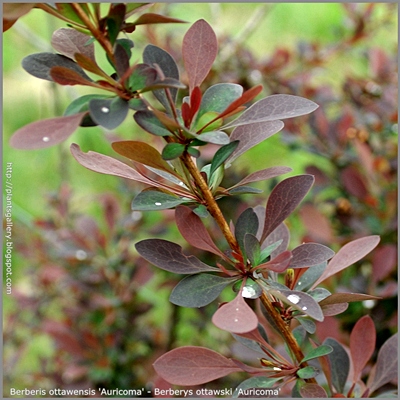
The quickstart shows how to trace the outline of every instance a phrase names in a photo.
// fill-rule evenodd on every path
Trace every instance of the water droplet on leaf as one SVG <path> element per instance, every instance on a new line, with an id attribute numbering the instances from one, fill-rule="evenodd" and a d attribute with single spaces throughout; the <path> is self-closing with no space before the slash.
<path id="1" fill-rule="evenodd" d="M 303 310 L 305 311 L 306 309 L 307 311 L 307 307 L 305 306 L 303 306 L 302 309 Z"/>
<path id="2" fill-rule="evenodd" d="M 287 299 L 294 304 L 296 304 L 300 301 L 300 297 L 296 295 L 292 294 L 288 296 Z"/>
<path id="3" fill-rule="evenodd" d="M 101 110 L 101 112 L 105 113 L 109 113 L 110 109 L 107 107 L 102 107 Z"/>
<path id="4" fill-rule="evenodd" d="M 235 317 L 234 322 L 238 322 L 238 319 L 236 318 Z"/>
<path id="5" fill-rule="evenodd" d="M 76 259 L 81 260 L 81 261 L 86 259 L 87 257 L 87 253 L 83 250 L 79 249 L 81 250 L 77 250 L 75 254 Z"/>
<path id="6" fill-rule="evenodd" d="M 251 298 L 256 295 L 256 292 L 254 288 L 252 287 L 246 287 L 248 286 L 244 287 L 242 292 L 242 296 L 246 298 Z"/>
<path id="7" fill-rule="evenodd" d="M 51 141 L 50 140 L 50 138 L 46 136 L 47 137 L 43 137 L 42 140 L 42 141 L 47 142 Z"/>
<path id="8" fill-rule="evenodd" d="M 157 206 L 161 206 L 163 204 L 159 202 L 155 202 L 156 207 Z"/>

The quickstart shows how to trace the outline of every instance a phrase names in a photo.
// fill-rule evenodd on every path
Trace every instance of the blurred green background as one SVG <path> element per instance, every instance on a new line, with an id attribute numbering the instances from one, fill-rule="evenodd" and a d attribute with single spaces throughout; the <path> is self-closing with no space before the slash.
<path id="1" fill-rule="evenodd" d="M 35 231 L 34 220 L 49 217 L 48 200 L 50 195 L 58 191 L 63 182 L 68 182 L 74 193 L 74 210 L 101 219 L 101 209 L 94 200 L 97 194 L 110 191 L 124 204 L 130 204 L 129 190 L 121 192 L 121 179 L 92 172 L 79 165 L 69 153 L 69 144 L 78 143 L 84 151 L 91 150 L 110 155 L 115 155 L 110 146 L 110 135 L 99 128 L 79 128 L 65 143 L 44 150 L 24 151 L 11 148 L 8 143 L 13 132 L 30 122 L 61 115 L 72 100 L 83 94 L 93 93 L 92 89 L 76 87 L 61 87 L 31 76 L 22 69 L 21 62 L 24 57 L 36 52 L 51 51 L 50 39 L 53 31 L 66 25 L 35 8 L 3 35 L 3 170 L 6 163 L 13 163 L 13 221 L 27 231 Z M 218 38 L 230 38 L 226 43 L 243 45 L 259 60 L 268 59 L 279 47 L 294 50 L 308 43 L 318 44 L 322 52 L 330 50 L 345 40 L 349 27 L 355 22 L 350 19 L 348 10 L 340 3 L 157 3 L 149 11 L 185 20 L 188 24 L 168 24 L 149 27 L 141 26 L 130 36 L 135 43 L 132 60 L 140 60 L 143 47 L 152 40 L 157 44 L 157 38 L 168 37 L 170 46 L 179 51 L 184 34 L 192 23 L 201 18 L 207 20 L 216 32 Z M 397 48 L 397 10 L 395 4 L 377 3 L 368 22 L 374 31 L 367 41 L 361 41 L 338 53 L 327 63 L 315 69 L 309 83 L 317 85 L 328 85 L 335 93 L 339 94 L 347 75 L 367 80 L 371 72 L 365 54 L 371 47 L 378 47 L 394 55 Z M 250 172 L 277 164 L 290 166 L 295 174 L 302 173 L 313 158 L 324 170 L 330 168 L 323 156 L 312 154 L 306 149 L 291 150 L 278 134 L 242 156 L 235 167 L 238 172 L 245 169 Z M 14 388 L 23 385 L 39 368 L 39 358 L 53 357 L 53 346 L 48 336 L 27 337 L 27 333 L 19 332 L 20 339 L 30 341 L 10 373 L 14 378 Z M 23 255 L 13 252 L 13 288 L 29 292 L 32 288 L 31 278 L 26 273 L 29 262 Z M 116 137 L 142 139 L 142 134 L 130 115 L 123 124 L 115 130 Z M 163 302 L 169 291 L 163 291 L 160 298 L 155 296 L 150 286 L 143 289 L 142 296 L 156 307 L 154 318 L 163 320 Z M 3 294 L 3 316 L 6 327 L 8 314 L 17 309 L 13 297 Z M 107 69 L 107 62 L 97 55 L 98 63 Z M 221 47 L 219 58 L 229 51 L 229 47 Z M 358 6 L 361 11 L 366 3 Z M 256 74 L 253 80 L 261 79 Z M 228 56 L 235 59 L 235 53 Z M 240 63 L 240 59 L 231 61 Z"/>

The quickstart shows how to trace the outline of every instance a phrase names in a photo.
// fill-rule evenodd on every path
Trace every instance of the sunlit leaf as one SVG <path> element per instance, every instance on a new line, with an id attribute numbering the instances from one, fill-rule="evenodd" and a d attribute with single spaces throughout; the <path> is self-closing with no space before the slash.
<path id="1" fill-rule="evenodd" d="M 362 258 L 375 248 L 378 244 L 380 240 L 379 236 L 374 235 L 372 236 L 368 236 L 363 238 L 357 239 L 344 245 L 330 261 L 327 267 L 323 273 L 318 280 L 314 283 L 312 287 L 314 288 L 326 279 L 353 264 Z"/>
<path id="2" fill-rule="evenodd" d="M 63 67 L 76 72 L 78 74 L 85 80 L 90 82 L 91 80 L 85 73 L 81 67 L 77 63 L 73 61 L 69 58 L 58 54 L 49 53 L 48 51 L 43 53 L 38 53 L 30 55 L 26 57 L 22 60 L 22 67 L 30 74 L 38 78 L 46 80 L 53 81 L 53 78 L 51 77 L 50 70 L 54 67 Z"/>
<path id="3" fill-rule="evenodd" d="M 86 44 L 91 37 L 74 29 L 66 28 L 60 28 L 53 33 L 51 41 L 52 47 L 61 54 L 72 59 L 75 59 L 75 54 L 78 53 L 82 54 L 95 62 L 94 47 L 94 43 Z"/>
<path id="4" fill-rule="evenodd" d="M 111 130 L 119 126 L 125 119 L 127 115 L 129 108 L 128 102 L 118 97 L 107 100 L 98 99 L 94 99 L 89 102 L 89 108 L 90 114 L 93 120 L 98 124 L 106 128 L 107 129 Z"/>
<path id="5" fill-rule="evenodd" d="M 236 278 L 226 278 L 215 275 L 201 273 L 203 274 L 192 275 L 185 278 L 178 283 L 172 291 L 169 299 L 171 303 L 184 307 L 195 308 L 206 306 L 217 298 L 225 287 L 233 282 Z"/>
<path id="6" fill-rule="evenodd" d="M 175 211 L 175 216 L 177 227 L 182 235 L 188 243 L 195 247 L 215 254 L 221 257 L 225 258 L 225 256 L 217 246 L 216 246 L 200 218 L 189 207 L 183 206 L 178 206 Z"/>
<path id="7" fill-rule="evenodd" d="M 242 370 L 231 360 L 214 351 L 207 348 L 188 346 L 175 349 L 164 354 L 156 360 L 153 366 L 158 375 L 165 379 L 168 383 L 184 386 L 200 385 L 222 377 L 234 372 Z"/>
<path id="8" fill-rule="evenodd" d="M 370 394 L 387 383 L 398 378 L 398 333 L 389 338 L 382 346 L 379 351 L 376 364 L 375 373 L 372 378 L 367 384 L 370 389 Z"/>
<path id="9" fill-rule="evenodd" d="M 200 86 L 203 81 L 208 74 L 216 57 L 218 50 L 218 45 L 216 36 L 212 28 L 203 18 L 194 23 L 184 36 L 182 47 L 182 52 L 185 69 L 188 75 L 190 93 L 196 86 Z"/>
<path id="10" fill-rule="evenodd" d="M 228 160 L 229 163 L 231 163 L 237 158 L 250 149 L 273 135 L 278 132 L 284 127 L 284 122 L 277 120 L 279 121 L 271 121 L 263 122 L 240 126 L 234 129 L 230 137 L 231 141 L 239 140 L 240 142 L 239 146 L 233 153 Z"/>
<path id="11" fill-rule="evenodd" d="M 10 144 L 13 148 L 28 150 L 46 148 L 60 143 L 67 139 L 79 126 L 85 114 L 84 112 L 68 116 L 58 117 L 34 122 L 19 129 L 14 133 L 10 140 Z"/>
<path id="12" fill-rule="evenodd" d="M 332 381 L 333 386 L 334 386 L 338 393 L 343 393 L 349 372 L 350 364 L 350 360 L 348 355 L 346 351 L 341 344 L 332 338 L 326 338 L 323 343 L 332 347 L 334 351 L 328 355 L 330 366 Z"/>
<path id="13" fill-rule="evenodd" d="M 134 118 L 137 124 L 146 131 L 157 136 L 172 136 L 172 134 L 159 120 L 151 111 L 139 111 L 135 113 Z"/>
<path id="14" fill-rule="evenodd" d="M 332 258 L 336 253 L 327 247 L 320 244 L 314 243 L 305 243 L 292 250 L 293 257 L 290 264 L 290 268 L 300 268 L 313 266 L 321 263 Z"/>
<path id="15" fill-rule="evenodd" d="M 278 167 L 272 167 L 252 173 L 233 186 L 232 185 L 231 189 L 234 188 L 254 182 L 270 179 L 275 177 L 289 172 L 293 170 L 291 168 L 282 166 L 282 167 L 276 166 Z"/>
<path id="16" fill-rule="evenodd" d="M 144 190 L 137 195 L 133 200 L 131 206 L 132 210 L 137 211 L 153 211 L 173 208 L 180 204 L 184 203 L 188 201 L 188 199 L 183 199 L 174 195 L 154 190 Z"/>
<path id="17" fill-rule="evenodd" d="M 278 94 L 269 96 L 260 100 L 247 109 L 240 117 L 224 126 L 225 128 L 230 127 L 250 124 L 260 122 L 271 121 L 294 117 L 308 114 L 318 108 L 318 105 L 307 99 L 292 95 Z"/>
<path id="18" fill-rule="evenodd" d="M 211 321 L 219 328 L 234 333 L 243 333 L 251 331 L 257 328 L 258 324 L 258 319 L 255 313 L 246 303 L 241 293 L 239 293 L 234 300 L 221 306 L 214 314 Z"/>
<path id="19" fill-rule="evenodd" d="M 154 265 L 161 269 L 179 274 L 196 274 L 202 272 L 213 271 L 217 272 L 220 269 L 206 265 L 194 256 L 187 256 L 183 254 L 182 247 L 172 242 L 160 239 L 146 239 L 135 244 L 136 249 L 141 256 Z"/>
<path id="20" fill-rule="evenodd" d="M 282 222 L 292 213 L 309 191 L 314 182 L 314 177 L 311 175 L 300 175 L 288 178 L 279 183 L 272 191 L 267 203 L 266 209 L 266 213 L 263 232 L 261 240 L 262 241 Z"/>
<path id="21" fill-rule="evenodd" d="M 376 339 L 376 331 L 375 326 L 371 318 L 367 315 L 357 321 L 350 335 L 350 351 L 353 364 L 353 382 L 357 382 L 360 377 L 363 369 L 372 355 L 375 349 Z"/>

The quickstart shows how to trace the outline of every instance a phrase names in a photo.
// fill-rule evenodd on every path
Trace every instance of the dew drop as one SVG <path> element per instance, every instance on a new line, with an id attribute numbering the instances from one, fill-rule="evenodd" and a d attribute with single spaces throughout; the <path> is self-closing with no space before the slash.
<path id="1" fill-rule="evenodd" d="M 183 182 L 179 182 L 179 186 L 185 186 L 185 184 Z"/>
<path id="2" fill-rule="evenodd" d="M 303 310 L 305 311 L 306 309 L 307 311 L 307 307 L 305 306 L 303 306 L 302 309 Z"/>
<path id="3" fill-rule="evenodd" d="M 300 301 L 300 297 L 296 295 L 292 294 L 288 296 L 287 299 L 294 304 L 296 304 Z"/>
<path id="4" fill-rule="evenodd" d="M 157 206 L 161 206 L 163 204 L 159 202 L 155 202 L 156 207 Z"/>
<path id="5" fill-rule="evenodd" d="M 105 113 L 109 113 L 110 109 L 107 107 L 102 107 L 101 110 L 101 112 Z"/>
<path id="6" fill-rule="evenodd" d="M 42 138 L 42 141 L 45 142 L 49 142 L 50 140 L 50 138 L 46 136 Z"/>
<path id="7" fill-rule="evenodd" d="M 239 308 L 236 308 L 236 311 L 239 311 Z"/>
<path id="8" fill-rule="evenodd" d="M 256 295 L 256 292 L 254 288 L 252 287 L 246 287 L 246 285 L 243 289 L 242 293 L 242 297 L 249 298 L 251 298 Z"/>
<path id="9" fill-rule="evenodd" d="M 238 319 L 236 318 L 235 317 L 234 322 L 238 322 Z"/>
<path id="10" fill-rule="evenodd" d="M 368 309 L 370 309 L 374 307 L 375 305 L 375 301 L 370 299 L 368 300 L 366 300 L 362 302 L 363 306 Z"/>
<path id="11" fill-rule="evenodd" d="M 273 370 L 276 371 L 281 371 L 281 368 L 277 367 L 273 367 Z"/>
<path id="12" fill-rule="evenodd" d="M 80 249 L 76 251 L 75 255 L 76 259 L 81 261 L 86 259 L 87 257 L 87 253 L 83 250 Z"/>
<path id="13" fill-rule="evenodd" d="M 301 285 L 301 281 L 300 282 L 299 280 L 298 285 Z"/>

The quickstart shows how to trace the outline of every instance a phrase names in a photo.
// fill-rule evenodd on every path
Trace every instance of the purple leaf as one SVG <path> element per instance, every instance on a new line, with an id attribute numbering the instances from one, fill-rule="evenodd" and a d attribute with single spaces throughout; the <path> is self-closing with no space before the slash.
<path id="1" fill-rule="evenodd" d="M 300 203 L 310 189 L 314 181 L 314 177 L 311 175 L 300 175 L 288 178 L 279 183 L 272 191 L 267 203 L 266 209 L 266 213 L 263 232 L 261 242 L 289 216 Z"/>
<path id="2" fill-rule="evenodd" d="M 265 249 L 267 247 L 280 240 L 282 240 L 282 242 L 271 254 L 272 259 L 286 250 L 289 243 L 290 237 L 290 233 L 287 227 L 284 223 L 281 223 L 274 231 L 269 234 L 262 244 L 261 249 Z M 265 213 L 264 216 L 263 222 L 265 219 Z M 261 237 L 261 232 L 260 235 Z"/>
<path id="3" fill-rule="evenodd" d="M 385 342 L 380 349 L 378 355 L 375 369 L 375 373 L 372 378 L 372 382 L 367 383 L 370 389 L 370 394 L 385 384 L 391 381 L 396 379 L 398 376 L 398 334 L 396 333 Z"/>
<path id="4" fill-rule="evenodd" d="M 282 166 L 278 166 L 276 167 L 272 167 L 252 173 L 242 180 L 227 190 L 229 190 L 233 188 L 245 185 L 252 182 L 260 181 L 270 179 L 280 175 L 285 174 L 291 171 L 292 171 L 292 169 L 288 167 Z"/>
<path id="5" fill-rule="evenodd" d="M 353 364 L 353 382 L 357 382 L 360 378 L 363 369 L 372 355 L 375 349 L 376 336 L 376 332 L 374 324 L 371 318 L 367 315 L 357 321 L 350 335 L 350 351 Z"/>
<path id="6" fill-rule="evenodd" d="M 335 274 L 346 268 L 362 258 L 371 251 L 377 246 L 380 240 L 379 236 L 375 235 L 357 239 L 348 243 L 340 249 L 336 255 L 329 262 L 327 267 L 319 279 L 313 284 L 312 288 L 314 288 L 326 279 Z"/>
<path id="7" fill-rule="evenodd" d="M 326 392 L 323 387 L 317 384 L 311 383 L 306 383 L 305 385 L 300 388 L 300 393 L 303 398 L 326 398 L 328 397 Z"/>
<path id="8" fill-rule="evenodd" d="M 135 247 L 140 255 L 148 261 L 158 267 L 164 270 L 180 274 L 196 274 L 200 272 L 212 271 L 219 272 L 219 269 L 206 265 L 194 256 L 187 256 L 183 254 L 182 247 L 172 242 L 160 239 L 147 239 L 136 243 Z"/>
<path id="9" fill-rule="evenodd" d="M 187 32 L 184 37 L 182 47 L 182 52 L 185 69 L 188 75 L 190 93 L 196 86 L 200 86 L 203 81 L 208 74 L 216 57 L 218 50 L 218 45 L 216 36 L 210 25 L 203 19 L 202 19 L 195 22 Z"/>
<path id="10" fill-rule="evenodd" d="M 68 116 L 58 117 L 34 122 L 23 127 L 16 131 L 10 140 L 10 145 L 15 148 L 28 150 L 46 148 L 62 142 L 68 138 L 79 126 L 85 114 L 84 112 Z"/>
<path id="11" fill-rule="evenodd" d="M 51 43 L 54 49 L 63 55 L 72 59 L 75 59 L 75 54 L 78 53 L 82 54 L 95 62 L 94 47 L 94 43 L 87 44 L 90 38 L 91 37 L 74 29 L 64 28 L 60 28 L 54 32 L 52 36 Z"/>
<path id="12" fill-rule="evenodd" d="M 240 142 L 238 147 L 229 158 L 227 162 L 231 163 L 237 158 L 251 148 L 255 146 L 273 135 L 278 132 L 284 127 L 284 123 L 281 121 L 266 121 L 268 122 L 263 122 L 246 125 L 235 128 L 232 133 L 230 137 L 231 141 L 239 140 Z"/>
<path id="13" fill-rule="evenodd" d="M 327 247 L 320 244 L 314 243 L 306 243 L 299 246 L 292 250 L 293 257 L 290 264 L 290 268 L 301 268 L 313 266 L 321 263 L 331 258 L 335 255 L 335 252 Z"/>
<path id="14" fill-rule="evenodd" d="M 332 316 L 340 314 L 345 311 L 348 307 L 348 303 L 340 303 L 336 304 L 320 305 L 324 316 Z"/>
<path id="15" fill-rule="evenodd" d="M 129 166 L 111 157 L 91 151 L 87 153 L 82 152 L 77 144 L 71 144 L 70 150 L 75 159 L 83 166 L 88 169 L 96 172 L 105 174 L 112 175 L 134 180 L 140 182 L 153 186 L 159 186 L 159 185 L 143 176 Z"/>
<path id="16" fill-rule="evenodd" d="M 200 218 L 188 207 L 184 206 L 178 206 L 175 211 L 175 218 L 179 231 L 188 243 L 195 247 L 215 254 L 225 259 L 226 257 L 217 246 L 216 246 Z"/>
<path id="17" fill-rule="evenodd" d="M 311 113 L 313 111 L 318 108 L 317 104 L 307 99 L 301 97 L 290 95 L 278 94 L 269 96 L 258 101 L 246 110 L 240 117 L 224 126 L 224 128 L 251 124 L 260 122 L 273 121 L 282 119 L 295 117 Z"/>
<path id="18" fill-rule="evenodd" d="M 240 291 L 236 298 L 230 302 L 221 306 L 212 317 L 212 322 L 219 328 L 230 332 L 239 334 L 249 332 L 257 328 L 258 324 L 258 318 L 254 312 L 247 304 L 243 298 Z"/>
<path id="19" fill-rule="evenodd" d="M 233 361 L 212 350 L 202 347 L 187 346 L 172 350 L 158 358 L 153 365 L 156 372 L 169 383 L 184 386 L 200 385 L 241 370 Z"/>
<path id="20" fill-rule="evenodd" d="M 236 277 L 232 278 L 224 277 L 204 273 L 189 276 L 183 279 L 176 285 L 171 293 L 169 300 L 172 303 L 184 307 L 197 308 L 206 306 L 216 299 L 225 288 L 227 286 L 236 280 Z"/>
<path id="21" fill-rule="evenodd" d="M 284 272 L 289 266 L 290 262 L 292 258 L 292 253 L 289 251 L 285 251 L 275 257 L 271 260 L 263 264 L 260 264 L 258 267 L 280 273 Z"/>
<path id="22" fill-rule="evenodd" d="M 124 75 L 127 70 L 128 72 L 129 66 L 129 57 L 125 49 L 120 43 L 116 43 L 114 47 L 115 67 L 116 70 L 119 77 L 122 78 Z"/>

